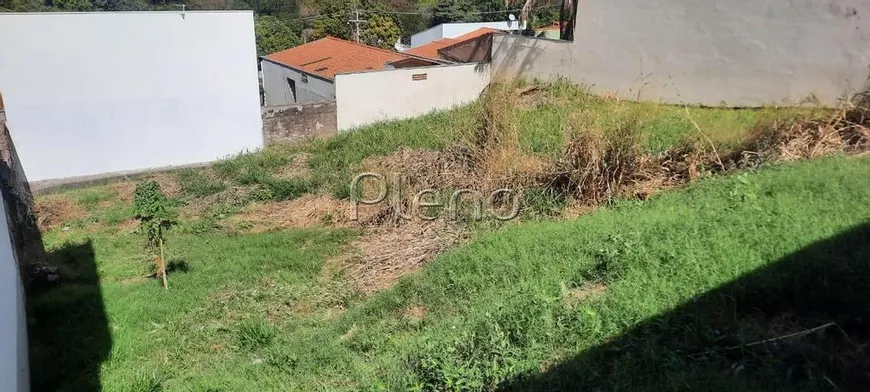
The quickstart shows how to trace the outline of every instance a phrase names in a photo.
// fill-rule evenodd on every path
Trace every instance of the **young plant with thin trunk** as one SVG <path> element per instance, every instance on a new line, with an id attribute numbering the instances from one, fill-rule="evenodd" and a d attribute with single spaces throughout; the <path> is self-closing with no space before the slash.
<path id="1" fill-rule="evenodd" d="M 172 228 L 176 223 L 174 212 L 169 204 L 168 200 L 161 190 L 158 183 L 149 180 L 138 184 L 134 193 L 134 205 L 136 213 L 136 217 L 139 221 L 139 231 L 146 235 L 149 249 L 155 257 L 156 277 L 162 280 L 162 286 L 168 290 L 168 283 L 166 273 L 166 262 L 164 250 L 165 232 Z"/>

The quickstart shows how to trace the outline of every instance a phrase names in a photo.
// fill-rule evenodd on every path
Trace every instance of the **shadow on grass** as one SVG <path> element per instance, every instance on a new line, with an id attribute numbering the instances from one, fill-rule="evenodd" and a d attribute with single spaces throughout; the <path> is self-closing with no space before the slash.
<path id="1" fill-rule="evenodd" d="M 865 390 L 870 383 L 870 353 L 865 352 L 870 341 L 870 225 L 863 225 L 805 248 L 775 263 L 707 293 L 671 311 L 648 320 L 609 342 L 589 350 L 538 373 L 524 376 L 502 386 L 501 390 Z"/>
<path id="2" fill-rule="evenodd" d="M 49 265 L 57 266 L 61 277 L 60 284 L 47 288 L 30 290 L 27 303 L 28 311 L 31 382 L 33 391 L 101 391 L 100 366 L 108 357 L 112 344 L 95 262 L 93 246 L 88 242 L 67 244 L 47 254 Z"/>
<path id="3" fill-rule="evenodd" d="M 167 274 L 180 273 L 187 273 L 190 271 L 190 267 L 186 260 L 170 260 L 166 267 Z"/>

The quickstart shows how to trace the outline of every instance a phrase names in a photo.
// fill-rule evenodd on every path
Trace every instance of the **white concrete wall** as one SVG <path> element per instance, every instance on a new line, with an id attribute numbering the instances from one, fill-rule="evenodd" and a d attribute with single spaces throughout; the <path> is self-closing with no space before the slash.
<path id="1" fill-rule="evenodd" d="M 262 59 L 261 64 L 263 75 L 264 98 L 266 106 L 288 105 L 290 104 L 330 100 L 335 98 L 334 82 L 311 75 L 307 75 L 307 81 L 303 81 L 303 73 L 287 66 L 273 62 L 267 59 Z M 296 97 L 291 92 L 287 79 L 289 78 L 295 81 L 296 91 Z"/>
<path id="2" fill-rule="evenodd" d="M 835 106 L 839 98 L 851 95 L 865 87 L 870 71 L 870 3 L 864 0 L 748 0 L 687 2 L 683 0 L 627 0 L 616 2 L 605 0 L 588 0 L 579 2 L 574 42 L 569 44 L 511 36 L 495 36 L 493 48 L 493 72 L 498 77 L 517 76 L 548 78 L 559 75 L 589 86 L 595 93 L 612 93 L 624 98 L 710 105 L 749 106 L 784 104 L 818 103 Z"/>
<path id="3" fill-rule="evenodd" d="M 4 315 L 0 319 L 0 391 L 21 392 L 29 392 L 29 372 L 26 315 L 23 288 L 10 235 L 8 220 L 4 206 L 2 192 L 0 192 L 0 314 Z"/>
<path id="4" fill-rule="evenodd" d="M 471 32 L 483 27 L 510 31 L 514 31 L 518 30 L 519 23 L 515 21 L 499 21 L 495 22 L 459 23 L 444 23 L 415 34 L 411 36 L 411 48 L 416 47 L 443 38 L 454 38 Z"/>
<path id="5" fill-rule="evenodd" d="M 490 81 L 489 64 L 482 63 L 399 69 L 336 75 L 337 127 L 340 132 L 380 121 L 400 119 L 423 115 L 433 111 L 447 109 L 476 100 Z M 413 75 L 426 74 L 426 80 L 413 81 Z M 373 90 L 382 92 L 373 96 Z"/>
<path id="6" fill-rule="evenodd" d="M 443 38 L 443 24 L 439 24 L 441 25 L 434 26 L 428 29 L 412 35 L 410 41 L 412 48 Z"/>
<path id="7" fill-rule="evenodd" d="M 0 88 L 3 92 L 9 126 L 28 178 L 32 181 L 203 162 L 262 146 L 257 67 L 252 13 L 248 11 L 223 12 L 10 13 L 0 15 Z"/>

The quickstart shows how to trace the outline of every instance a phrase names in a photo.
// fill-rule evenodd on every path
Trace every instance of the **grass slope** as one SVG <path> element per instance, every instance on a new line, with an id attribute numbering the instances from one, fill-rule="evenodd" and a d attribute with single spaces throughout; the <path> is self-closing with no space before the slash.
<path id="1" fill-rule="evenodd" d="M 105 390 L 183 390 L 200 391 L 476 389 L 785 389 L 864 386 L 846 371 L 867 368 L 841 335 L 828 330 L 778 344 L 731 351 L 729 347 L 794 332 L 834 321 L 850 334 L 865 328 L 870 312 L 867 308 L 870 202 L 870 158 L 836 157 L 771 167 L 752 173 L 710 179 L 639 202 L 620 202 L 574 221 L 519 224 L 479 237 L 475 242 L 442 256 L 389 291 L 364 300 L 349 293 L 340 280 L 322 279 L 325 262 L 353 233 L 318 230 L 238 236 L 183 236 L 172 239 L 178 271 L 170 276 L 171 291 L 163 291 L 155 282 L 138 279 L 147 264 L 138 236 L 52 231 L 45 238 L 60 263 L 80 278 L 32 297 L 29 303 L 35 390 L 81 390 L 100 383 Z M 339 155 L 350 161 L 359 158 L 347 151 Z M 319 148 L 343 148 L 326 141 Z M 329 166 L 332 158 L 311 164 Z"/>

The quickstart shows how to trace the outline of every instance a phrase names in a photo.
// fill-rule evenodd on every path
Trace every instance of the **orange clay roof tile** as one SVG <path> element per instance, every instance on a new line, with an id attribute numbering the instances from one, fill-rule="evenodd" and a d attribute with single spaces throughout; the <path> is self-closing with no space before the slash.
<path id="1" fill-rule="evenodd" d="M 407 58 L 408 57 L 400 53 L 356 43 L 332 37 L 326 37 L 315 41 L 265 56 L 268 59 L 330 80 L 334 80 L 335 74 L 348 72 L 384 69 L 387 63 Z"/>
<path id="2" fill-rule="evenodd" d="M 408 50 L 402 53 L 406 54 L 434 59 L 440 59 L 439 50 L 458 43 L 473 39 L 492 32 L 500 32 L 501 30 L 486 28 L 480 28 L 478 29 L 455 38 L 445 38 L 434 41 Z"/>

